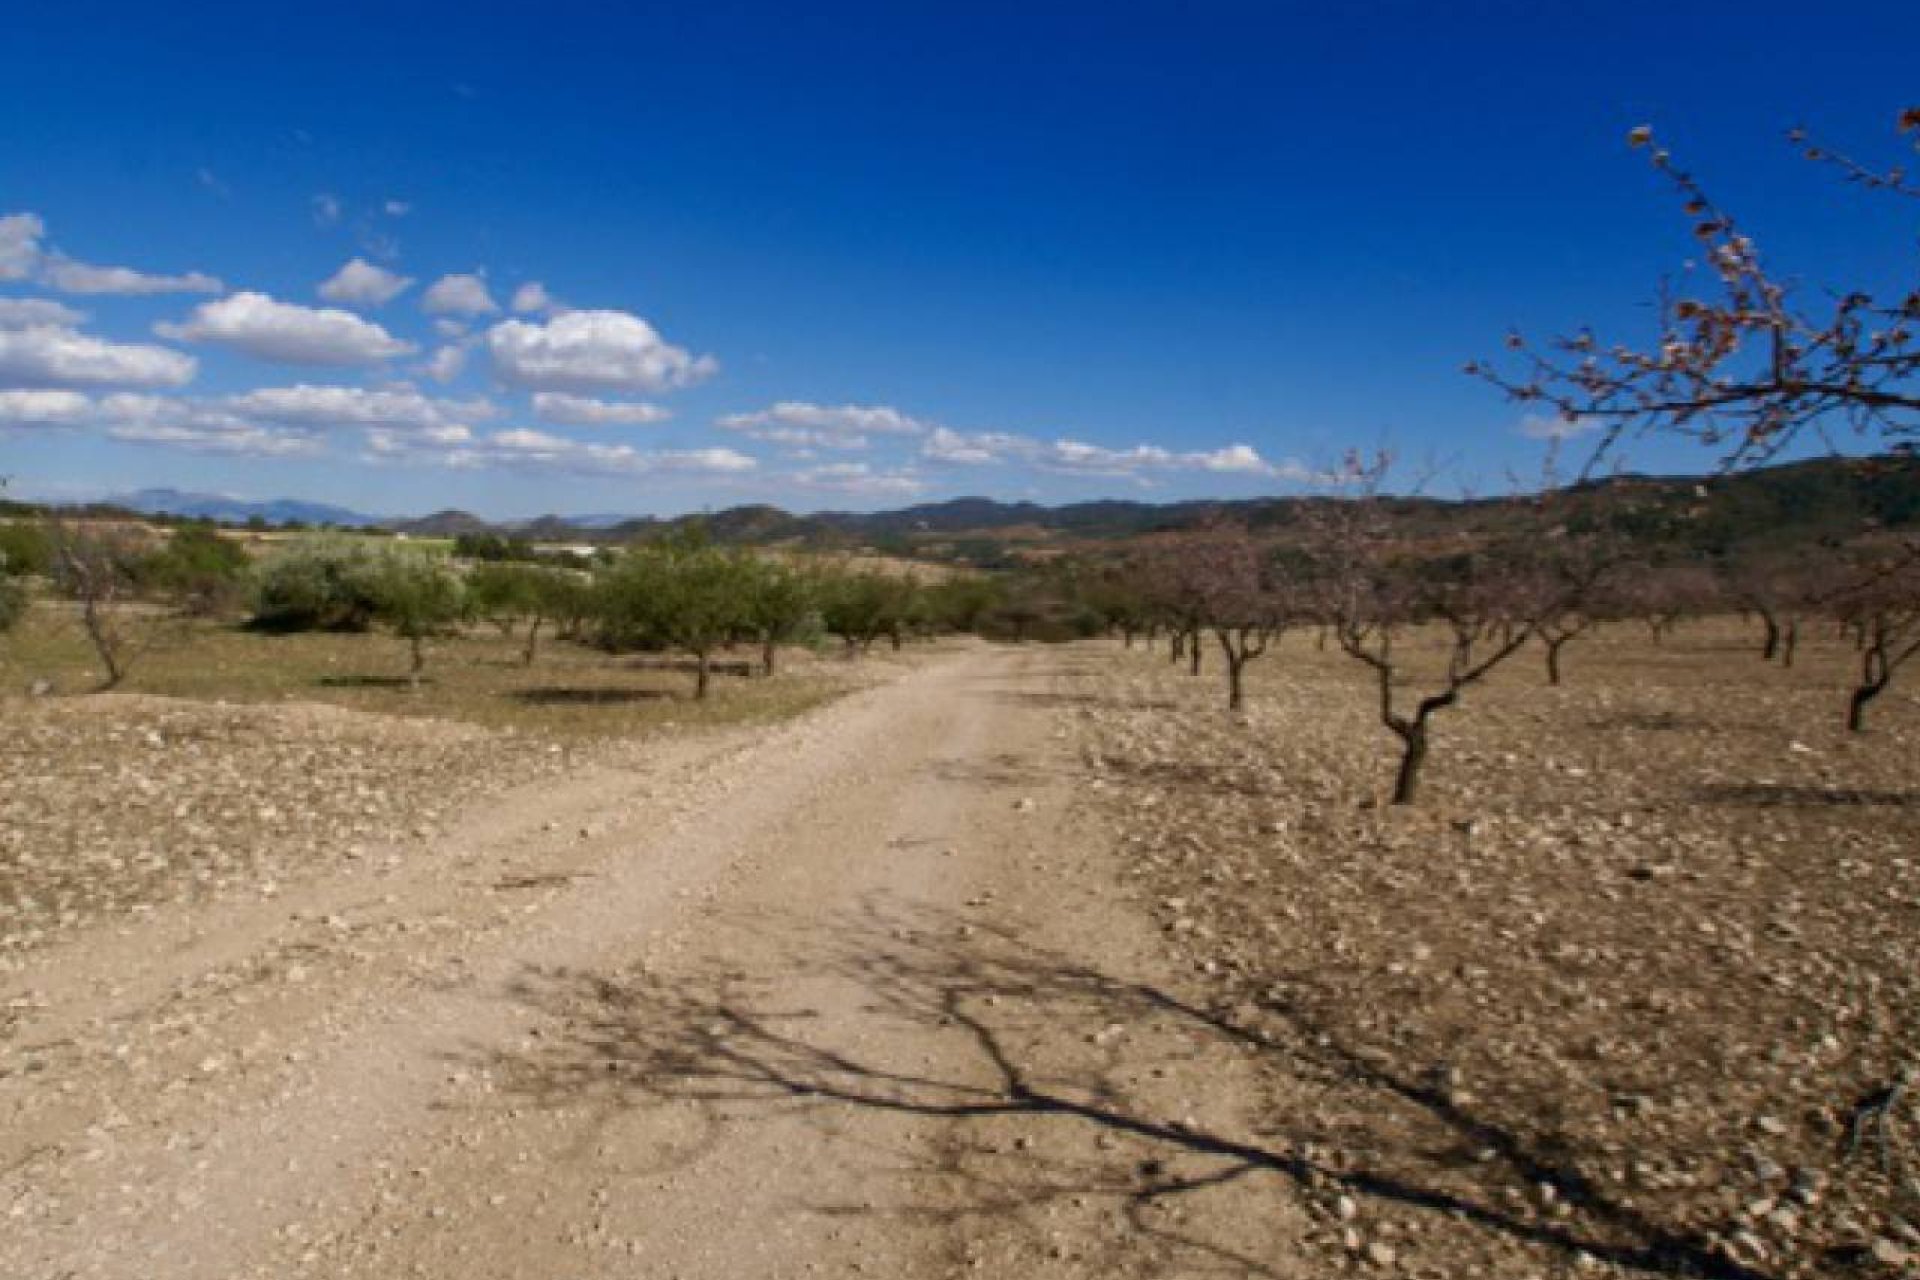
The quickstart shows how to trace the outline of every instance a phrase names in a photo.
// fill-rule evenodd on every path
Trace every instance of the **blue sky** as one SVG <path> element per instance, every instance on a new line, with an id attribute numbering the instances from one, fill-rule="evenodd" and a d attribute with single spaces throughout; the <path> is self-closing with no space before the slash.
<path id="1" fill-rule="evenodd" d="M 1797 122 L 1866 154 L 1895 158 L 1891 121 L 1914 98 L 1915 5 L 1355 4 L 572 5 L 15 6 L 0 63 L 0 470 L 21 494 L 94 494 L 154 485 L 333 501 L 373 512 L 672 512 L 751 501 L 854 510 L 971 493 L 1034 498 L 1237 496 L 1288 490 L 1353 444 L 1448 459 L 1456 482 L 1486 490 L 1540 467 L 1520 411 L 1458 371 L 1514 327 L 1644 334 L 1647 300 L 1690 251 L 1684 223 L 1624 136 L 1651 123 L 1780 263 L 1810 285 L 1911 279 L 1912 210 L 1847 188 L 1793 158 L 1781 134 Z M 1712 461 L 1681 445 L 1648 442 L 1629 459 L 1648 469 L 1700 469 Z"/>

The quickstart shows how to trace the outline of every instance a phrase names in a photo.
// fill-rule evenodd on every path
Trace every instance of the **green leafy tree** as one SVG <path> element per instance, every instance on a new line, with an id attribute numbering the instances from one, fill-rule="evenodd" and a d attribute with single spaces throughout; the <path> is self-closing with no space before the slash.
<path id="1" fill-rule="evenodd" d="M 822 593 L 821 614 L 827 630 L 841 639 L 849 653 L 868 651 L 879 636 L 894 633 L 899 627 L 917 587 L 909 580 L 868 569 L 839 571 L 828 578 Z"/>
<path id="2" fill-rule="evenodd" d="M 692 655 L 696 664 L 695 699 L 705 699 L 710 689 L 712 656 L 718 649 L 751 625 L 748 607 L 754 569 L 746 558 L 711 547 L 696 537 L 681 537 L 632 551 L 603 576 L 599 590 L 603 636 L 612 647 L 676 650 Z"/>
<path id="3" fill-rule="evenodd" d="M 530 666 L 536 659 L 542 625 L 567 619 L 581 586 L 577 575 L 564 570 L 514 563 L 484 563 L 472 570 L 466 581 L 466 599 L 473 613 L 492 620 L 509 631 L 514 622 L 524 621 L 526 627 L 523 663 Z"/>
<path id="4" fill-rule="evenodd" d="M 410 654 L 409 682 L 417 689 L 425 667 L 427 639 L 452 632 L 465 613 L 464 591 L 459 577 L 443 559 L 433 554 L 394 548 L 373 557 L 365 567 L 367 598 L 371 601 L 373 617 L 408 642 Z"/>
<path id="5" fill-rule="evenodd" d="M 144 558 L 136 567 L 140 589 L 160 595 L 174 602 L 187 614 L 205 617 L 220 613 L 240 602 L 250 562 L 244 547 L 205 526 L 188 526 L 176 530 L 164 545 Z"/>
<path id="6" fill-rule="evenodd" d="M 748 562 L 746 577 L 745 621 L 760 642 L 762 673 L 767 676 L 775 675 L 778 646 L 795 640 L 817 616 L 819 586 L 816 576 L 792 565 L 766 560 Z"/>
<path id="7" fill-rule="evenodd" d="M 5 566 L 1 572 L 14 577 L 49 575 L 52 561 L 51 548 L 46 531 L 42 525 L 31 519 L 0 520 L 0 564 Z"/>

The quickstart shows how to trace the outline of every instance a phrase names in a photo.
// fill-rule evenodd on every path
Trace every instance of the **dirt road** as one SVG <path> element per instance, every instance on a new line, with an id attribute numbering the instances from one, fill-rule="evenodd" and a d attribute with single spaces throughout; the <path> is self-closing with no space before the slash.
<path id="1" fill-rule="evenodd" d="M 611 1277 L 1288 1274 L 1285 1243 L 1303 1221 L 1258 1147 L 1249 1052 L 1169 983 L 1155 927 L 1127 900 L 1099 781 L 1077 766 L 1068 652 L 974 650 L 951 654 L 781 727 L 686 737 L 622 764 L 502 797 L 425 852 L 379 857 L 263 901 L 157 911 L 40 956 L 0 990 L 13 1025 L 0 1050 L 0 1275 L 11 1277 L 460 1276 Z"/>

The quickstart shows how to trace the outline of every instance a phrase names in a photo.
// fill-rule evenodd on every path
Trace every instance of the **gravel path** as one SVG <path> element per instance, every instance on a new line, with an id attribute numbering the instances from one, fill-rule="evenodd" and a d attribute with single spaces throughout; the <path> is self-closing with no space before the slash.
<path id="1" fill-rule="evenodd" d="M 1248 1052 L 1154 974 L 1162 944 L 1150 921 L 1119 903 L 1107 839 L 1088 818 L 1104 798 L 1077 789 L 1059 689 L 1072 655 L 978 650 L 944 657 L 779 728 L 704 733 L 461 810 L 446 829 L 403 855 L 352 859 L 265 897 L 169 902 L 28 952 L 0 981 L 7 1019 L 0 1057 L 0 1275 L 29 1277 L 442 1276 L 1163 1275 L 1194 1267 L 1242 1271 L 1296 1225 L 1231 1144 L 1258 1142 L 1246 1116 Z"/>

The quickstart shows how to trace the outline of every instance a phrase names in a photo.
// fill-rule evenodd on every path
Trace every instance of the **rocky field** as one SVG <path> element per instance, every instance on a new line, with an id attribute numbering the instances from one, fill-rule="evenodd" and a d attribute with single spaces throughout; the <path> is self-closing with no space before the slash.
<path id="1" fill-rule="evenodd" d="M 1396 754 L 1357 669 L 1299 635 L 1251 669 L 1256 694 L 1246 715 L 1226 714 L 1218 674 L 1196 680 L 1144 655 L 1081 664 L 1075 687 L 1086 770 L 1117 806 L 1112 828 L 1142 904 L 1157 913 L 1171 946 L 1211 979 L 1233 1022 L 1268 1046 L 1271 1128 L 1309 1159 L 1351 1176 L 1317 1198 L 1324 1254 L 1431 1275 L 1547 1275 L 1571 1254 L 1587 1270 L 1782 1276 L 1909 1273 L 1920 1244 L 1920 1096 L 1900 1087 L 1920 1061 L 1920 794 L 1914 772 L 1920 722 L 1911 693 L 1886 696 L 1871 734 L 1840 731 L 1847 652 L 1814 652 L 1794 672 L 1761 666 L 1746 631 L 1731 622 L 1697 628 L 1656 649 L 1637 628 L 1570 651 L 1568 685 L 1551 690 L 1526 657 L 1441 719 L 1427 794 L 1411 811 L 1378 804 Z"/>

